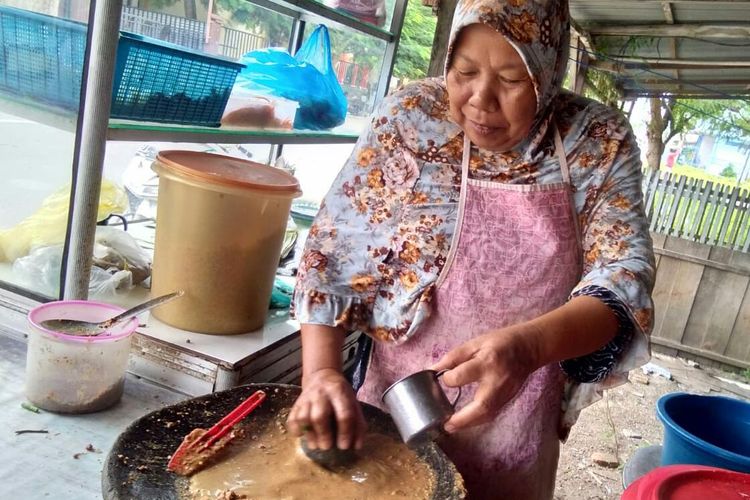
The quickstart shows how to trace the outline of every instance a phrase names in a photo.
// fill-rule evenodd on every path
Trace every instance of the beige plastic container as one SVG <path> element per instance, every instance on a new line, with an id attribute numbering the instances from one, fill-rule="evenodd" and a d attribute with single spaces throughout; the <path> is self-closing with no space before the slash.
<path id="1" fill-rule="evenodd" d="M 264 326 L 292 199 L 301 195 L 298 181 L 287 172 L 264 165 L 221 155 L 184 151 L 162 151 L 157 157 L 153 167 L 160 176 L 159 187 L 155 247 L 152 277 L 152 295 L 156 296 L 178 290 L 186 291 L 183 298 L 155 309 L 151 314 L 165 323 L 181 329 L 210 334 L 236 334 L 249 332 Z"/>

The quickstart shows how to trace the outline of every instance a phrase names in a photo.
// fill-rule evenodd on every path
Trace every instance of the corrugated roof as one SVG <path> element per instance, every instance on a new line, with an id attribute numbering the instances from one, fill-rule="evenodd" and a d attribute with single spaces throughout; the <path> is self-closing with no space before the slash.
<path id="1" fill-rule="evenodd" d="M 588 44 L 580 48 L 593 57 L 592 66 L 612 72 L 625 97 L 661 94 L 687 95 L 717 98 L 742 96 L 750 98 L 750 0 L 570 0 L 570 8 L 572 17 Z"/>

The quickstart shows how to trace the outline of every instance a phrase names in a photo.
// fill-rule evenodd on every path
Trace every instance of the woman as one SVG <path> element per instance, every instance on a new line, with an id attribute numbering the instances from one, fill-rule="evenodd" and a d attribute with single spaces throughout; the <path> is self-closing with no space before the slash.
<path id="1" fill-rule="evenodd" d="M 652 312 L 653 253 L 642 203 L 639 151 L 627 122 L 618 113 L 592 101 L 560 90 L 568 55 L 568 12 L 565 0 L 462 0 L 456 11 L 444 79 L 427 79 L 402 89 L 385 99 L 330 191 L 310 231 L 294 299 L 295 314 L 303 326 L 303 391 L 290 413 L 289 426 L 316 448 L 361 446 L 365 425 L 352 388 L 341 373 L 341 346 L 345 332 L 360 329 L 375 339 L 358 399 L 381 407 L 380 394 L 395 380 L 424 368 L 447 369 L 444 384 L 464 388 L 458 410 L 445 425 L 447 436 L 439 442 L 464 477 L 471 498 L 552 499 L 559 446 L 581 408 L 595 400 L 603 388 L 622 381 L 627 371 L 647 361 Z M 334 417 L 337 429 L 334 443 L 330 423 Z"/>

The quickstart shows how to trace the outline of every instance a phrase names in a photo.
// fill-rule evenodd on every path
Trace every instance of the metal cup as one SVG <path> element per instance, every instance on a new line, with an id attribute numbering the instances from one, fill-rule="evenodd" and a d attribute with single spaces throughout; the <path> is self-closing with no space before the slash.
<path id="1" fill-rule="evenodd" d="M 385 390 L 381 398 L 387 407 L 404 442 L 410 445 L 435 439 L 443 431 L 443 425 L 454 412 L 456 403 L 461 395 L 460 386 L 456 396 L 453 401 L 449 401 L 437 380 L 448 370 L 437 372 L 433 370 L 424 370 L 402 378 Z"/>

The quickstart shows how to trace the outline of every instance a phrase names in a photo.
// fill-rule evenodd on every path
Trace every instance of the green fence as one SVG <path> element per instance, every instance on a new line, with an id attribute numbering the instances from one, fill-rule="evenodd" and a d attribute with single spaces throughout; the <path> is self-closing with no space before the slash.
<path id="1" fill-rule="evenodd" d="M 750 190 L 736 186 L 731 186 L 675 174 L 661 170 L 644 173 L 643 185 L 645 209 L 651 223 L 650 228 L 653 232 L 682 238 L 710 245 L 727 247 L 745 252 L 750 251 Z"/>

